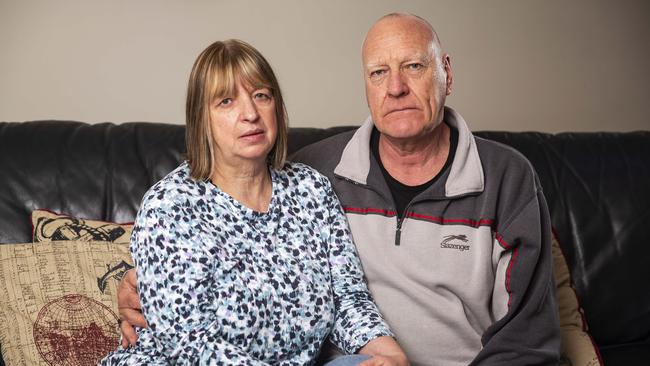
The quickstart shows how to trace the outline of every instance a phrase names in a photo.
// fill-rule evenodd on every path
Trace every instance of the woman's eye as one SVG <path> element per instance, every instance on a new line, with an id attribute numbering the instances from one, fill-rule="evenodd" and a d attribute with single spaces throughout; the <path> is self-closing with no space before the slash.
<path id="1" fill-rule="evenodd" d="M 232 102 L 232 98 L 223 98 L 219 104 L 219 106 L 227 106 L 231 104 Z"/>
<path id="2" fill-rule="evenodd" d="M 271 99 L 271 97 L 269 94 L 261 92 L 257 92 L 259 93 L 254 94 L 254 98 L 258 100 L 261 100 L 266 101 Z"/>

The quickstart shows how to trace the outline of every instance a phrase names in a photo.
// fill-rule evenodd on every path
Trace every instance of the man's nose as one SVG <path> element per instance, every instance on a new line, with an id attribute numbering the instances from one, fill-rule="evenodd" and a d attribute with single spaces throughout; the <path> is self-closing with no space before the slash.
<path id="1" fill-rule="evenodd" d="M 408 93 L 408 86 L 403 77 L 402 72 L 394 72 L 390 74 L 388 82 L 388 92 L 389 96 L 396 97 L 400 97 Z"/>
<path id="2" fill-rule="evenodd" d="M 254 122 L 258 120 L 259 116 L 258 110 L 256 105 L 253 99 L 249 96 L 245 96 L 242 101 L 241 109 L 241 116 L 244 121 L 250 122 Z"/>

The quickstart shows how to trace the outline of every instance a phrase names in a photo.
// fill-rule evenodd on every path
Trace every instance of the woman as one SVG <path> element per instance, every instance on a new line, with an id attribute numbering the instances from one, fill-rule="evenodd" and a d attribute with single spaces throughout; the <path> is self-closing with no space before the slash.
<path id="1" fill-rule="evenodd" d="M 287 140 L 287 118 L 279 85 L 269 64 L 257 50 L 238 39 L 214 43 L 200 54 L 190 75 L 186 107 L 188 160 L 156 184 L 146 193 L 137 217 L 131 243 L 131 251 L 136 265 L 142 306 L 149 328 L 140 329 L 138 345 L 110 353 L 101 364 L 161 364 L 306 365 L 313 364 L 326 337 L 347 353 L 359 353 L 373 356 L 362 365 L 404 365 L 408 363 L 369 295 L 344 215 L 327 179 L 305 165 L 285 163 Z"/>

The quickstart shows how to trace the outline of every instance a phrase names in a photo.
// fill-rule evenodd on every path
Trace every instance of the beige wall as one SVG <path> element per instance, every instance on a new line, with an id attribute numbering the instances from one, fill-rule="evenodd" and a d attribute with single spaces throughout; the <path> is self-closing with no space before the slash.
<path id="1" fill-rule="evenodd" d="M 455 76 L 454 92 L 448 102 L 464 115 L 474 130 L 625 131 L 650 128 L 650 2 L 644 0 L 600 1 L 583 0 L 403 1 L 372 0 L 282 1 L 58 0 L 0 0 L 0 121 L 20 121 L 40 119 L 66 119 L 94 122 L 156 121 L 182 124 L 186 79 L 193 60 L 201 50 L 215 39 L 242 38 L 260 49 L 272 63 L 284 88 L 292 126 L 328 126 L 359 123 L 367 114 L 361 79 L 359 49 L 366 30 L 376 18 L 391 11 L 411 11 L 429 19 L 438 30 L 446 50 L 451 53 Z"/>

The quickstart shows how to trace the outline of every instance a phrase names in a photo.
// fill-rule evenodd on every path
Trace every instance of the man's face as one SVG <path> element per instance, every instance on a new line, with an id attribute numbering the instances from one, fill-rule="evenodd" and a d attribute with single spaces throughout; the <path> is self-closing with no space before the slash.
<path id="1" fill-rule="evenodd" d="M 372 27 L 367 36 L 363 49 L 363 65 L 367 102 L 375 125 L 382 134 L 391 138 L 401 140 L 417 139 L 430 133 L 442 121 L 445 98 L 450 93 L 452 80 L 451 69 L 448 55 L 439 55 L 439 46 L 434 42 L 431 30 L 417 19 L 408 17 L 389 17 L 381 20 Z"/>

